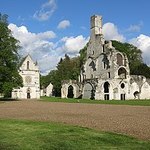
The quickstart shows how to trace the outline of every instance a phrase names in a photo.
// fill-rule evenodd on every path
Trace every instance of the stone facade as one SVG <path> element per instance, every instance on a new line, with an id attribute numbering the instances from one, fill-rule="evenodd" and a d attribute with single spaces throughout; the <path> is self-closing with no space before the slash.
<path id="1" fill-rule="evenodd" d="M 80 96 L 81 95 L 80 84 L 80 83 L 75 80 L 71 80 L 67 81 L 68 80 L 62 82 L 61 95 L 62 98 L 71 98 L 75 97 L 76 98 Z"/>
<path id="2" fill-rule="evenodd" d="M 87 56 L 86 61 L 82 69 L 79 77 L 79 81 L 73 81 L 75 82 L 69 81 L 63 82 L 62 87 L 61 93 L 63 98 L 67 98 L 69 94 L 69 87 L 72 87 L 72 94 L 74 98 L 82 97 L 86 99 L 107 100 L 111 100 L 140 99 L 150 99 L 150 80 L 142 76 L 130 75 L 130 71 L 128 59 L 126 54 L 120 52 L 113 47 L 111 41 L 105 41 L 102 32 L 102 17 L 97 15 L 91 16 L 91 33 L 89 42 L 87 48 Z"/>
<path id="3" fill-rule="evenodd" d="M 40 99 L 40 76 L 39 69 L 37 63 L 34 63 L 30 55 L 27 55 L 24 59 L 24 60 L 21 65 L 19 69 L 19 73 L 21 76 L 23 80 L 23 87 L 21 87 L 17 89 L 13 89 L 12 94 L 12 98 L 17 99 Z"/>

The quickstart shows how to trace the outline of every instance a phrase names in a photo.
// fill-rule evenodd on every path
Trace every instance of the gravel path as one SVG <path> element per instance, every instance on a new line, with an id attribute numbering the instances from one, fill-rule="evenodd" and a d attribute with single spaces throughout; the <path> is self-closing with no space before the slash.
<path id="1" fill-rule="evenodd" d="M 103 131 L 111 131 L 131 135 L 140 139 L 150 140 L 150 107 L 148 106 L 128 106 L 114 105 L 86 104 L 64 103 L 59 103 L 45 102 L 32 100 L 28 101 L 29 100 L 25 100 L 21 101 L 15 101 L 0 103 L 0 118 L 5 118 L 24 119 L 28 120 L 49 121 L 60 122 L 68 124 L 79 125 L 85 127 L 87 127 L 97 129 Z"/>

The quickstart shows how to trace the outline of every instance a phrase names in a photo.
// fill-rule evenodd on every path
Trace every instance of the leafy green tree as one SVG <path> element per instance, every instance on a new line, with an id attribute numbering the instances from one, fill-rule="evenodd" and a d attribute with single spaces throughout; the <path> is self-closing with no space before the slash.
<path id="1" fill-rule="evenodd" d="M 133 74 L 138 75 L 143 75 L 147 78 L 150 78 L 150 66 L 149 68 L 146 64 L 142 63 L 140 64 L 139 64 L 134 68 L 133 73 Z"/>
<path id="2" fill-rule="evenodd" d="M 12 35 L 10 30 L 8 28 L 8 24 L 7 19 L 8 17 L 9 16 L 0 14 L 0 93 L 3 93 L 5 97 L 9 97 L 11 96 L 11 92 L 13 88 L 17 87 L 22 85 L 22 79 L 18 72 L 19 57 L 18 52 L 19 47 L 18 43 L 19 41 L 15 39 Z"/>
<path id="3" fill-rule="evenodd" d="M 57 66 L 58 73 L 60 74 L 60 78 L 64 80 L 67 80 L 72 79 L 70 80 L 75 80 L 77 79 L 80 72 L 80 62 L 79 57 L 70 58 L 68 55 L 65 55 L 65 58 L 60 61 Z"/>
<path id="4" fill-rule="evenodd" d="M 56 96 L 60 96 L 61 92 L 61 82 L 64 80 L 77 80 L 80 72 L 80 61 L 79 57 L 70 58 L 68 55 L 65 55 L 64 59 L 61 58 L 57 66 L 57 70 L 54 70 L 50 71 L 50 73 L 46 76 L 42 76 L 41 79 L 41 87 L 46 87 L 50 82 L 52 83 L 54 87 L 54 91 Z"/>
<path id="5" fill-rule="evenodd" d="M 79 51 L 80 55 L 79 60 L 80 58 L 80 67 L 82 67 L 86 60 L 87 52 L 87 50 L 88 42 L 85 47 Z"/>

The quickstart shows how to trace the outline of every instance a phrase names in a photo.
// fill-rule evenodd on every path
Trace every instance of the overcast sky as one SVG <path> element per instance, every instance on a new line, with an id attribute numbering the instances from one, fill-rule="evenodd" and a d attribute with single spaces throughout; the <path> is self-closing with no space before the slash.
<path id="1" fill-rule="evenodd" d="M 95 14 L 103 16 L 103 32 L 105 39 L 110 40 L 117 40 L 123 42 L 128 42 L 133 44 L 139 48 L 143 51 L 143 59 L 146 64 L 150 65 L 150 21 L 149 17 L 150 11 L 149 7 L 150 5 L 150 0 L 115 0 L 111 1 L 101 0 L 24 0 L 26 1 L 18 0 L 3 0 L 0 4 L 0 12 L 3 14 L 8 14 L 9 18 L 9 27 L 12 31 L 14 37 L 19 40 L 22 47 L 19 51 L 20 55 L 23 57 L 28 54 L 32 56 L 34 60 L 37 60 L 39 64 L 41 73 L 46 75 L 50 70 L 55 69 L 58 62 L 66 53 L 72 57 L 78 55 L 79 50 L 85 46 L 88 41 L 90 34 L 90 17 Z"/>

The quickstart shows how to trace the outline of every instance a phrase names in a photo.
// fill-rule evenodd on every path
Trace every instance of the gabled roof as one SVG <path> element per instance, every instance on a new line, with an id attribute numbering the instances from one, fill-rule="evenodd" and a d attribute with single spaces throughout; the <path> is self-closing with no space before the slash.
<path id="1" fill-rule="evenodd" d="M 22 59 L 19 66 L 22 66 L 23 62 L 25 61 L 27 57 L 30 57 L 32 59 L 29 53 L 28 55 L 23 58 Z"/>
<path id="2" fill-rule="evenodd" d="M 19 66 L 22 66 L 23 63 L 29 56 L 30 58 L 34 63 L 37 67 L 38 63 L 37 60 L 35 63 L 33 60 L 30 54 L 29 54 L 23 58 L 22 59 Z"/>
<path id="3" fill-rule="evenodd" d="M 28 55 L 23 58 L 20 63 L 20 66 L 19 64 L 21 71 L 24 67 L 22 66 L 24 66 L 24 62 L 28 60 L 32 62 L 32 64 L 36 67 L 36 71 L 38 69 L 39 71 L 38 66 L 38 64 L 37 61 L 35 63 L 30 55 L 29 53 Z M 22 67 L 23 67 L 23 68 L 22 69 Z"/>

